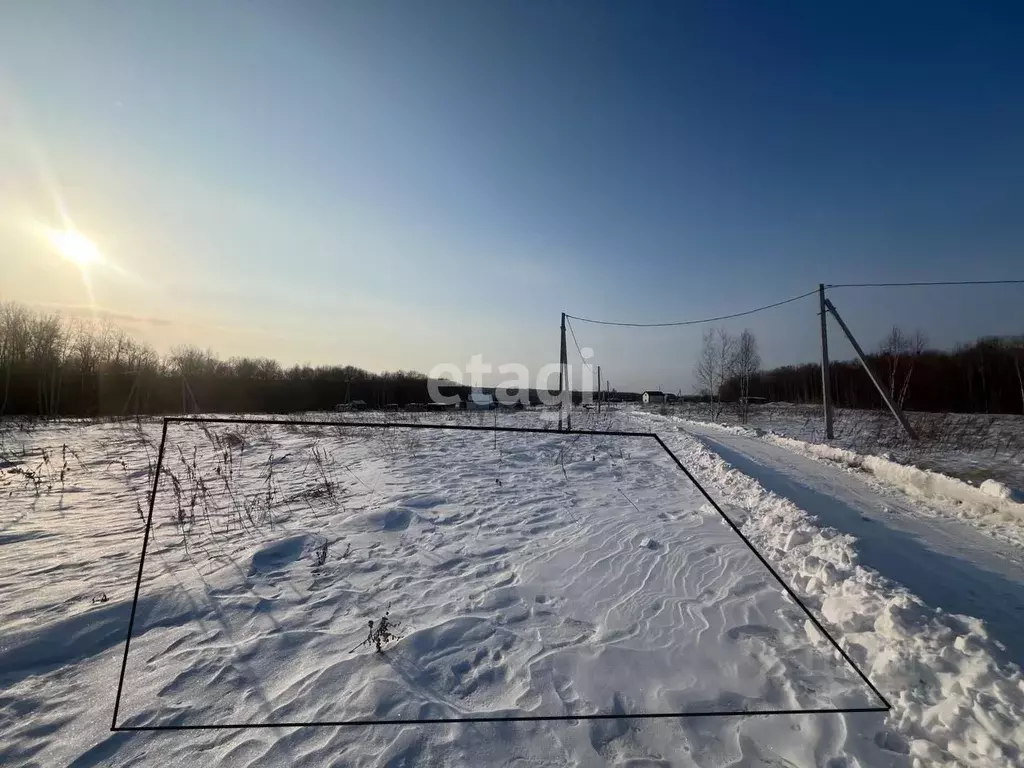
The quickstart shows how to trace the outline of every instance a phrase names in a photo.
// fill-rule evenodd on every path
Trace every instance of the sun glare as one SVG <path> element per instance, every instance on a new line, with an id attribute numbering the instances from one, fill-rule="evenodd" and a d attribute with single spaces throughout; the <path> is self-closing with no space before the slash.
<path id="1" fill-rule="evenodd" d="M 66 231 L 52 230 L 47 233 L 47 239 L 57 253 L 80 268 L 83 269 L 102 260 L 101 254 L 95 244 L 73 228 Z"/>

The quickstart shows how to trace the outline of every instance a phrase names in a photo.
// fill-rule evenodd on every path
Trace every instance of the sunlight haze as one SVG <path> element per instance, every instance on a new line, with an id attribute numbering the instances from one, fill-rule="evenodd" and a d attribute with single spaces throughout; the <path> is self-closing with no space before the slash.
<path id="1" fill-rule="evenodd" d="M 426 371 L 442 361 L 463 365 L 474 355 L 536 367 L 557 359 L 560 312 L 601 319 L 656 322 L 715 316 L 774 302 L 830 282 L 1005 277 L 1020 267 L 1023 115 L 1021 46 L 996 13 L 968 15 L 956 5 L 901 10 L 879 3 L 870 14 L 803 3 L 799 22 L 764 5 L 456 3 L 190 2 L 23 2 L 6 5 L 0 33 L 0 297 L 66 313 L 109 318 L 162 351 L 184 342 L 229 355 Z M 893 321 L 926 328 L 933 343 L 947 346 L 1024 321 L 1018 293 L 962 291 L 944 295 L 857 293 L 836 298 L 872 347 Z M 687 388 L 700 330 L 608 340 L 600 328 L 576 323 L 576 331 L 625 387 Z M 793 312 L 766 313 L 755 320 L 767 365 L 815 360 L 814 300 Z M 40 239 L 29 221 L 52 232 Z M 963 321 L 948 322 L 951 303 Z"/>

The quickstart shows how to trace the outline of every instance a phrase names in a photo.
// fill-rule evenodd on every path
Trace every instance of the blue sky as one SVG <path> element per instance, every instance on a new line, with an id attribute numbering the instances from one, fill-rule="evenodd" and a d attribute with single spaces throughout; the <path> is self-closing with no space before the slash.
<path id="1" fill-rule="evenodd" d="M 493 363 L 519 361 L 535 369 L 556 356 L 558 314 L 653 322 L 721 314 L 778 300 L 828 282 L 1019 277 L 1024 260 L 1024 49 L 1017 7 L 975 3 L 812 3 L 270 2 L 37 2 L 5 5 L 0 40 L 0 296 L 77 313 L 101 312 L 160 347 L 191 342 L 222 353 L 419 370 L 481 354 Z M 867 347 L 892 323 L 922 328 L 936 345 L 1024 329 L 1024 288 L 844 292 L 832 297 Z M 620 387 L 687 388 L 700 329 L 624 334 L 576 324 L 577 334 Z M 816 359 L 816 306 L 805 302 L 733 324 L 755 329 L 769 364 Z M 104 256 L 83 275 L 39 236 L 39 226 L 62 227 L 61 208 Z"/>

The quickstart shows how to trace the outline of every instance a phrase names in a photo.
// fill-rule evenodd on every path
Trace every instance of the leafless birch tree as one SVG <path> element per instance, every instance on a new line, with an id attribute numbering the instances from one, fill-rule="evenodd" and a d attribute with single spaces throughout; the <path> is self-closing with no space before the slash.
<path id="1" fill-rule="evenodd" d="M 752 377 L 758 373 L 761 367 L 761 360 L 755 335 L 749 329 L 745 329 L 735 343 L 735 348 L 730 368 L 730 375 L 736 378 L 739 385 L 741 418 L 745 422 L 749 415 L 749 398 L 750 384 Z"/>
<path id="2" fill-rule="evenodd" d="M 721 392 L 723 385 L 731 374 L 735 354 L 736 340 L 723 328 L 709 329 L 703 334 L 702 345 L 694 371 L 694 375 L 700 391 L 709 398 L 713 418 L 717 421 L 721 414 L 723 406 Z"/>

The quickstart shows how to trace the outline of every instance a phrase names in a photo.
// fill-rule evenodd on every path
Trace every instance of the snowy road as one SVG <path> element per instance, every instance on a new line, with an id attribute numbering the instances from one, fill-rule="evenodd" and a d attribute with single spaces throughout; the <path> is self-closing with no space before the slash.
<path id="1" fill-rule="evenodd" d="M 788 499 L 827 526 L 856 537 L 855 546 L 862 564 L 906 587 L 931 606 L 952 613 L 974 616 L 986 622 L 992 637 L 1006 646 L 1007 660 L 1024 664 L 1024 635 L 1019 631 L 1024 624 L 1024 552 L 954 520 L 940 520 L 923 514 L 910 499 L 896 491 L 887 494 L 858 477 L 855 473 L 806 457 L 756 438 L 690 423 L 684 429 L 738 470 L 755 479 L 768 491 Z"/>

